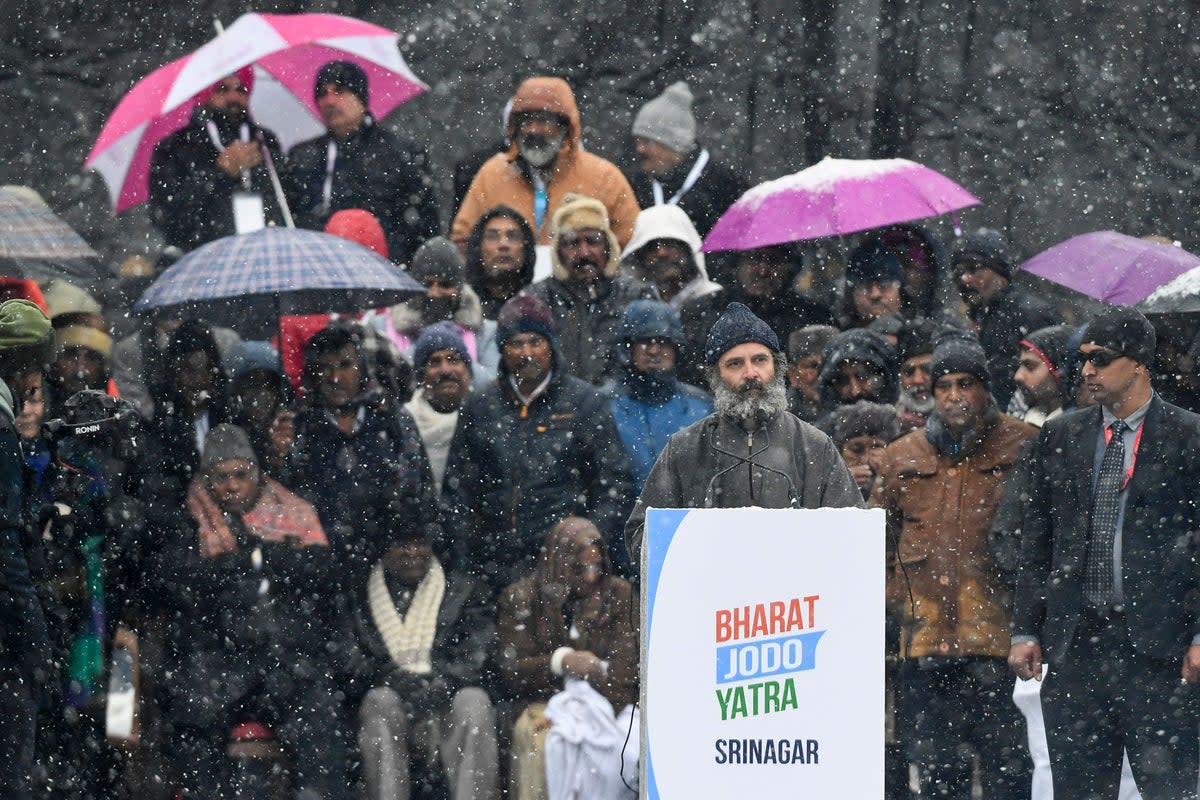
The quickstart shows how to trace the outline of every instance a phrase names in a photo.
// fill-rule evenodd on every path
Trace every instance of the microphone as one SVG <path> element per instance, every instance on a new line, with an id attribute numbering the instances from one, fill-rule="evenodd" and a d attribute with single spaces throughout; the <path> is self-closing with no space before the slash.
<path id="1" fill-rule="evenodd" d="M 789 507 L 800 507 L 800 498 L 798 490 L 792 478 L 788 473 L 755 460 L 770 449 L 769 429 L 765 423 L 770 420 L 771 415 L 763 409 L 758 409 L 755 415 L 764 434 L 765 442 L 761 448 L 744 456 L 725 449 L 713 442 L 709 444 L 713 451 L 735 459 L 735 463 L 714 473 L 707 485 L 704 500 L 704 508 L 714 508 L 713 488 L 717 479 L 742 465 L 756 467 L 766 472 L 782 476 L 789 483 Z"/>

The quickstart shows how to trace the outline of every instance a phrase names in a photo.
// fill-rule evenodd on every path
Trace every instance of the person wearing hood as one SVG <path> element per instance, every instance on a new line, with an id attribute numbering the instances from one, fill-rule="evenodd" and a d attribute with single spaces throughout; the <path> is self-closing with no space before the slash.
<path id="1" fill-rule="evenodd" d="M 0 719 L 6 720 L 0 727 L 0 796 L 22 800 L 31 800 L 36 736 L 42 691 L 51 684 L 51 642 L 45 614 L 30 567 L 31 558 L 36 562 L 39 548 L 25 537 L 23 459 L 15 422 L 21 411 L 21 397 L 12 390 L 21 375 L 43 368 L 53 354 L 53 334 L 48 316 L 33 302 L 16 299 L 0 303 L 0 487 L 0 633 Z"/>
<path id="2" fill-rule="evenodd" d="M 383 383 L 367 352 L 369 338 L 366 326 L 339 320 L 311 338 L 305 347 L 305 403 L 297 415 L 291 436 L 272 437 L 278 454 L 287 458 L 282 480 L 311 501 L 316 508 L 331 545 L 349 579 L 355 579 L 379 557 L 382 533 L 375 511 L 394 503 L 427 525 L 436 523 L 430 466 L 414 420 Z"/>
<path id="3" fill-rule="evenodd" d="M 291 409 L 293 396 L 292 387 L 285 374 L 278 354 L 268 341 L 250 341 L 239 342 L 225 362 L 225 371 L 229 378 L 229 397 L 232 422 L 247 433 L 260 464 L 271 474 L 276 474 L 284 466 L 271 441 L 280 426 L 293 424 L 295 414 Z"/>
<path id="4" fill-rule="evenodd" d="M 605 210 L 618 244 L 628 243 L 639 208 L 632 189 L 622 172 L 609 161 L 582 149 L 580 116 L 573 93 L 566 81 L 553 77 L 530 77 L 516 91 L 508 124 L 508 150 L 489 159 L 476 175 L 451 225 L 451 239 L 461 245 L 484 212 L 502 203 L 521 212 L 542 245 L 550 245 L 556 230 L 552 224 L 557 211 L 571 193 L 596 198 Z M 620 251 L 614 246 L 613 257 Z"/>
<path id="5" fill-rule="evenodd" d="M 466 280 L 478 295 L 485 319 L 494 320 L 502 306 L 515 295 L 533 282 L 536 257 L 534 234 L 524 216 L 511 207 L 500 205 L 486 211 L 472 228 L 466 244 Z"/>
<path id="6" fill-rule="evenodd" d="M 632 128 L 640 168 L 629 179 L 638 202 L 643 209 L 654 207 L 675 207 L 685 212 L 702 236 L 706 236 L 720 217 L 750 186 L 743 177 L 712 158 L 710 151 L 697 143 L 697 125 L 692 111 L 693 95 L 687 83 L 680 81 L 670 85 L 659 95 L 643 105 L 635 117 Z"/>
<path id="7" fill-rule="evenodd" d="M 425 327 L 417 341 L 413 353 L 416 386 L 413 396 L 403 407 L 412 415 L 430 463 L 435 494 L 441 495 L 451 443 L 458 424 L 461 409 L 472 388 L 472 359 L 469 349 L 454 325 L 446 320 Z"/>
<path id="8" fill-rule="evenodd" d="M 444 237 L 439 236 L 427 240 L 416 253 L 408 269 L 410 275 L 425 287 L 426 293 L 373 315 L 371 322 L 387 336 L 405 356 L 411 360 L 415 344 L 423 329 L 438 322 L 448 321 L 453 325 L 464 342 L 472 362 L 483 369 L 485 376 L 493 375 L 500 358 L 495 341 L 495 323 L 484 319 L 479 296 L 465 280 L 463 259 L 456 246 Z"/>
<path id="9" fill-rule="evenodd" d="M 842 329 L 867 327 L 877 319 L 900 312 L 903 305 L 902 291 L 904 274 L 899 259 L 877 239 L 870 239 L 861 244 L 851 252 L 845 272 L 845 294 L 841 324 Z"/>
<path id="10" fill-rule="evenodd" d="M 553 275 L 530 287 L 529 293 L 546 304 L 554 317 L 563 368 L 582 380 L 599 385 L 615 374 L 611 353 L 623 310 L 633 300 L 654 298 L 653 287 L 619 273 L 620 248 L 603 203 L 589 197 L 568 195 L 554 214 L 552 254 Z"/>
<path id="11" fill-rule="evenodd" d="M 886 510 L 891 571 L 888 580 L 889 611 L 901 624 L 897 730 L 918 773 L 922 796 L 971 797 L 972 761 L 964 752 L 978 753 L 985 798 L 1029 798 L 1031 767 L 1019 714 L 1013 706 L 1006 672 L 1013 593 L 993 555 L 989 536 L 1008 475 L 1018 461 L 1024 443 L 1037 433 L 1034 427 L 1001 413 L 990 393 L 990 375 L 985 354 L 977 343 L 952 338 L 934 348 L 931 364 L 935 408 L 924 429 L 912 431 L 889 445 L 882 454 L 872 504 Z"/>
<path id="12" fill-rule="evenodd" d="M 276 164 L 282 163 L 282 151 L 275 134 L 253 123 L 248 111 L 249 98 L 254 86 L 253 68 L 248 66 L 206 88 L 187 125 L 158 142 L 151 158 L 149 188 L 150 218 L 162 233 L 167 245 L 188 251 L 212 240 L 235 234 L 234 197 L 240 193 L 252 193 L 262 199 L 265 221 L 270 224 L 284 224 L 266 165 L 264 146 Z"/>
<path id="13" fill-rule="evenodd" d="M 786 359 L 775 332 L 744 305 L 732 303 L 712 328 L 703 354 L 716 411 L 671 436 L 656 461 L 625 527 L 625 542 L 634 564 L 639 565 L 647 508 L 735 508 L 752 506 L 773 508 L 861 507 L 862 495 L 829 437 L 788 412 L 785 385 Z"/>
<path id="14" fill-rule="evenodd" d="M 865 499 L 869 498 L 873 490 L 883 450 L 902 433 L 894 406 L 861 400 L 853 404 L 840 407 L 834 413 L 832 440 L 838 449 Z"/>
<path id="15" fill-rule="evenodd" d="M 676 365 L 685 344 L 682 326 L 677 313 L 667 304 L 654 300 L 636 300 L 626 307 L 616 345 L 616 359 L 622 370 L 613 387 L 610 408 L 631 465 L 636 491 L 640 492 L 655 461 L 673 433 L 710 414 L 715 410 L 709 395 L 696 387 L 680 382 L 676 376 Z"/>
<path id="16" fill-rule="evenodd" d="M 860 400 L 891 404 L 896 403 L 898 392 L 898 373 L 895 348 L 879 334 L 862 328 L 853 328 L 839 334 L 831 339 L 825 350 L 818 382 L 823 404 L 830 412 L 843 405 L 852 404 Z M 832 417 L 827 413 L 816 426 L 825 431 L 832 431 Z"/>
<path id="17" fill-rule="evenodd" d="M 471 561 L 468 567 L 485 576 L 496 591 L 534 565 L 545 534 L 563 517 L 583 513 L 602 530 L 617 535 L 632 493 L 629 465 L 605 398 L 595 388 L 566 372 L 558 348 L 554 320 L 544 301 L 522 293 L 504 306 L 497 322 L 502 359 L 498 379 L 466 400 L 451 449 L 442 496 Z"/>
<path id="18" fill-rule="evenodd" d="M 1064 322 L 1061 314 L 1051 303 L 1027 289 L 1011 283 L 1016 268 L 1013 262 L 1007 239 L 999 231 L 981 228 L 974 232 L 964 235 L 956 245 L 952 261 L 955 279 L 961 294 L 968 307 L 968 314 L 983 348 L 988 355 L 994 395 L 998 404 L 1006 409 L 1015 391 L 1013 376 L 1017 366 L 1013 344 L 1033 331 Z"/>
<path id="19" fill-rule="evenodd" d="M 635 224 L 633 237 L 621 254 L 622 262 L 630 267 L 634 276 L 657 290 L 659 297 L 677 311 L 689 300 L 719 291 L 721 286 L 708 278 L 700 235 L 685 212 L 677 205 L 657 205 L 640 211 Z"/>
<path id="20" fill-rule="evenodd" d="M 289 152 L 283 184 L 297 226 L 320 231 L 333 212 L 344 209 L 362 208 L 376 215 L 386 234 L 390 258 L 400 264 L 408 263 L 422 241 L 438 234 L 440 222 L 426 151 L 390 133 L 371 116 L 367 73 L 351 61 L 332 61 L 319 68 L 313 85 L 314 103 L 328 131 L 321 136 L 298 144 Z"/>
<path id="21" fill-rule="evenodd" d="M 906 318 L 927 318 L 961 327 L 964 321 L 960 312 L 961 298 L 956 288 L 948 254 L 940 241 L 924 226 L 909 223 L 894 225 L 881 231 L 878 238 L 899 260 L 903 274 L 901 311 Z"/>
<path id="22" fill-rule="evenodd" d="M 576 797 L 613 798 L 611 784 L 619 785 L 619 774 L 629 774 L 620 753 L 611 752 L 589 735 L 564 746 L 579 753 L 573 774 L 563 774 L 571 759 L 550 759 L 545 745 L 554 727 L 547 715 L 547 706 L 560 704 L 571 682 L 582 681 L 602 698 L 604 716 L 622 714 L 622 720 L 632 719 L 630 706 L 637 702 L 639 653 L 637 592 L 629 581 L 618 575 L 607 555 L 611 548 L 599 527 L 586 518 L 570 515 L 556 522 L 539 543 L 537 560 L 501 593 L 496 604 L 497 638 L 493 658 L 499 676 L 519 715 L 513 728 L 508 790 L 509 800 L 547 800 L 548 784 L 580 787 Z"/>

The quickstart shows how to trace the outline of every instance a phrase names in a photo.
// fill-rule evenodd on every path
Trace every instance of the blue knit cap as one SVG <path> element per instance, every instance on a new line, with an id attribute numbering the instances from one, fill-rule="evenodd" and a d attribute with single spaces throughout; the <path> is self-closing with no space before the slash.
<path id="1" fill-rule="evenodd" d="M 749 343 L 758 343 L 764 345 L 774 353 L 782 350 L 778 337 L 767 324 L 742 303 L 734 302 L 729 304 L 723 314 L 713 325 L 708 334 L 705 350 L 705 364 L 714 365 L 726 351 L 739 345 Z"/>
<path id="2" fill-rule="evenodd" d="M 423 329 L 414 346 L 413 361 L 415 368 L 420 369 L 424 367 L 425 363 L 433 353 L 443 350 L 453 350 L 460 354 L 470 367 L 472 361 L 468 349 L 461 335 L 453 323 L 449 321 L 442 321 L 430 325 Z"/>

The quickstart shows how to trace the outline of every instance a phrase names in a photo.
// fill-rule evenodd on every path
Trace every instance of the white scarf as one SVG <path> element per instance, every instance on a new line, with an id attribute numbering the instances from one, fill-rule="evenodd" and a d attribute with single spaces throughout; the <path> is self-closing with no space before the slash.
<path id="1" fill-rule="evenodd" d="M 429 404 L 424 386 L 416 390 L 411 400 L 403 406 L 412 414 L 429 459 L 435 487 L 440 496 L 447 464 L 450 446 L 457 424 L 460 412 L 458 410 L 448 413 L 439 412 Z"/>
<path id="2" fill-rule="evenodd" d="M 436 630 L 438 614 L 445 590 L 445 577 L 439 561 L 433 557 L 428 572 L 415 591 L 407 613 L 402 617 L 398 612 L 386 585 L 382 562 L 377 562 L 372 571 L 368 583 L 368 602 L 373 621 L 393 662 L 398 668 L 417 674 L 429 674 L 432 670 L 431 653 Z"/>

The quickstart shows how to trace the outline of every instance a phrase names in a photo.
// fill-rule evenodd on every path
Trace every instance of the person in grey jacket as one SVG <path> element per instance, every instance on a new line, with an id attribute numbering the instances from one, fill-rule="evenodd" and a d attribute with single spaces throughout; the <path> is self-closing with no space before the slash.
<path id="1" fill-rule="evenodd" d="M 828 436 L 788 412 L 784 378 L 787 362 L 775 332 L 744 305 L 732 302 L 710 331 L 705 348 L 706 371 L 715 397 L 716 412 L 674 434 L 654 465 L 625 528 L 626 542 L 635 564 L 639 562 L 647 508 L 727 508 L 752 506 L 770 508 L 862 507 L 862 497 L 846 465 Z"/>

